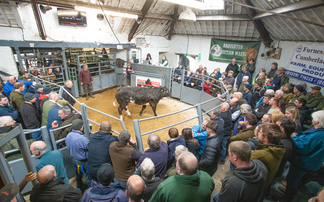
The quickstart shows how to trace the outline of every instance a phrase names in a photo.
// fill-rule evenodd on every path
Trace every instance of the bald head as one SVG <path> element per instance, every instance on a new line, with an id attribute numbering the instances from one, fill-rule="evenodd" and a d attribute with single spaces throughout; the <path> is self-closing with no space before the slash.
<path id="1" fill-rule="evenodd" d="M 221 112 L 226 112 L 229 108 L 230 107 L 228 103 L 227 102 L 223 102 L 225 103 L 222 103 L 220 108 Z"/>
<path id="2" fill-rule="evenodd" d="M 136 201 L 134 202 L 141 201 L 141 197 L 143 196 L 145 188 L 145 183 L 141 177 L 137 175 L 133 175 L 129 177 L 127 182 L 126 191 L 127 196 L 132 200 L 129 201 Z"/>
<path id="3" fill-rule="evenodd" d="M 10 76 L 8 77 L 8 81 L 11 85 L 12 84 L 16 83 L 16 78 L 14 76 Z"/>
<path id="4" fill-rule="evenodd" d="M 179 175 L 192 175 L 196 173 L 198 169 L 198 161 L 196 157 L 190 152 L 182 152 L 179 156 L 176 165 L 176 170 Z"/>
<path id="5" fill-rule="evenodd" d="M 1 116 L 0 119 L 0 127 L 10 126 L 15 124 L 15 122 L 11 116 Z"/>
<path id="6" fill-rule="evenodd" d="M 107 121 L 106 121 L 102 122 L 102 124 L 100 125 L 100 129 L 99 130 L 103 132 L 111 132 L 111 124 Z"/>
<path id="7" fill-rule="evenodd" d="M 229 105 L 232 106 L 236 106 L 238 102 L 238 98 L 233 98 L 229 100 L 231 101 L 230 102 Z"/>
<path id="8" fill-rule="evenodd" d="M 45 142 L 43 141 L 36 141 L 32 143 L 30 147 L 30 150 L 32 154 L 36 156 L 40 156 L 47 151 L 47 147 Z"/>
<path id="9" fill-rule="evenodd" d="M 46 184 L 52 181 L 56 178 L 56 172 L 54 166 L 50 165 L 47 165 L 40 169 L 38 173 L 37 174 L 37 180 L 38 180 L 40 184 Z"/>

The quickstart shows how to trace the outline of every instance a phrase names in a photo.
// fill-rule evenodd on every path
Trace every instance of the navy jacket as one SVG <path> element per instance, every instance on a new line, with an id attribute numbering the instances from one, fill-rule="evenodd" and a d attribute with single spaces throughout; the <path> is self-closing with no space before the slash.
<path id="1" fill-rule="evenodd" d="M 0 104 L 0 116 L 10 116 L 15 120 L 17 121 L 18 117 L 18 111 L 12 107 L 8 106 L 9 105 L 5 106 L 1 106 Z"/>
<path id="2" fill-rule="evenodd" d="M 96 134 L 91 135 L 90 140 L 88 147 L 88 172 L 90 179 L 97 179 L 96 175 L 99 168 L 103 163 L 108 163 L 112 164 L 112 163 L 109 152 L 109 148 L 111 143 L 119 140 L 118 139 L 117 137 L 112 135 L 112 133 L 107 133 L 99 131 L 100 132 L 94 133 Z"/>
<path id="3" fill-rule="evenodd" d="M 175 161 L 174 152 L 177 146 L 180 145 L 186 146 L 186 144 L 184 136 L 180 135 L 182 136 L 180 136 L 175 139 L 171 140 L 171 139 L 167 141 L 168 147 L 168 166 L 171 166 L 174 162 L 175 164 Z"/>
<path id="4" fill-rule="evenodd" d="M 252 91 L 247 91 L 249 92 L 244 92 L 243 94 L 243 98 L 247 101 L 250 106 L 252 105 L 252 102 L 253 96 L 251 92 Z"/>
<path id="5" fill-rule="evenodd" d="M 224 133 L 224 122 L 223 118 L 219 117 L 214 118 L 216 119 L 212 119 L 210 120 L 216 122 L 218 126 L 217 129 L 216 134 L 218 135 L 222 135 L 223 137 Z"/>

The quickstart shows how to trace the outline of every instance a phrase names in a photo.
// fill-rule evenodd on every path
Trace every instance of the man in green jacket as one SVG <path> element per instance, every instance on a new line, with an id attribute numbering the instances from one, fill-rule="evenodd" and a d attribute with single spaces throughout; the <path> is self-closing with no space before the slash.
<path id="1" fill-rule="evenodd" d="M 179 155 L 176 165 L 177 174 L 169 178 L 160 184 L 149 201 L 151 202 L 168 201 L 185 201 L 206 202 L 210 202 L 210 198 L 215 186 L 215 184 L 212 178 L 206 172 L 198 170 L 198 161 L 196 157 L 192 153 L 188 152 L 184 152 Z"/>
<path id="2" fill-rule="evenodd" d="M 10 102 L 11 106 L 15 108 L 19 113 L 20 111 L 20 107 L 21 105 L 24 101 L 24 94 L 22 93 L 25 89 L 25 86 L 23 82 L 16 82 L 14 85 L 15 90 L 13 90 L 10 94 Z"/>
<path id="3" fill-rule="evenodd" d="M 305 99 L 304 91 L 305 91 L 304 87 L 301 85 L 296 85 L 293 90 L 293 95 L 291 101 L 293 103 L 294 103 L 296 99 L 300 98 L 304 98 Z"/>
<path id="4" fill-rule="evenodd" d="M 249 139 L 254 137 L 254 130 L 256 125 L 258 121 L 256 116 L 252 113 L 247 113 L 244 117 L 244 121 L 240 121 L 239 124 L 238 133 L 236 136 L 232 136 L 230 139 L 231 142 L 235 141 L 239 141 L 239 140 L 247 142 Z M 242 127 L 244 124 L 245 128 L 243 130 Z"/>
<path id="5" fill-rule="evenodd" d="M 268 174 L 265 188 L 267 189 L 268 187 L 271 183 L 280 165 L 282 159 L 284 155 L 284 150 L 283 146 L 279 146 L 282 134 L 280 127 L 276 124 L 272 123 L 270 124 L 264 124 L 260 125 L 260 129 L 258 134 L 257 136 L 260 144 L 257 148 L 256 150 L 252 151 L 251 158 L 252 159 L 257 159 L 263 162 L 267 168 L 268 170 Z"/>
<path id="6" fill-rule="evenodd" d="M 307 104 L 306 102 L 306 107 L 313 111 L 316 111 L 316 109 L 315 109 L 321 101 L 323 99 L 323 95 L 321 93 L 321 87 L 319 86 L 315 86 L 311 87 L 312 91 L 307 94 L 305 100 L 306 98 Z"/>
<path id="7" fill-rule="evenodd" d="M 68 105 L 68 101 L 64 100 L 59 100 L 59 95 L 55 92 L 51 92 L 49 95 L 49 100 L 46 101 L 43 106 L 42 117 L 42 126 L 47 126 L 48 118 L 48 114 L 51 108 L 57 104 L 62 105 Z"/>

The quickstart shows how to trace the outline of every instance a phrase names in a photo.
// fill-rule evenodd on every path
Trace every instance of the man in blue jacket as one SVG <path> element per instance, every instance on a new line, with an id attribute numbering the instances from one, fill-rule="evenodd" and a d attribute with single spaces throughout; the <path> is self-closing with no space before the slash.
<path id="1" fill-rule="evenodd" d="M 245 84 L 244 89 L 243 98 L 247 101 L 250 106 L 252 105 L 252 101 L 253 95 L 251 91 L 252 85 L 250 84 Z"/>
<path id="2" fill-rule="evenodd" d="M 29 87 L 31 86 L 33 82 L 31 81 L 16 80 L 16 77 L 12 76 L 9 76 L 7 82 L 4 86 L 4 90 L 3 91 L 8 98 L 9 98 L 10 94 L 15 88 L 14 89 L 14 84 L 17 82 L 23 82 L 25 85 L 25 90 L 20 93 L 25 94 L 28 88 Z"/>
<path id="3" fill-rule="evenodd" d="M 205 119 L 201 125 L 197 125 L 192 127 L 192 129 L 193 137 L 197 139 L 200 145 L 201 149 L 198 152 L 200 156 L 202 154 L 204 149 L 204 145 L 206 144 L 207 139 L 207 135 L 206 126 L 209 121 L 210 121 L 209 119 Z"/>
<path id="4" fill-rule="evenodd" d="M 5 96 L 4 95 L 0 95 L 0 116 L 11 116 L 17 123 L 18 115 L 18 111 L 16 110 L 12 107 L 8 105 L 8 98 Z"/>
<path id="5" fill-rule="evenodd" d="M 295 159 L 291 163 L 288 175 L 287 176 L 287 195 L 288 199 L 292 199 L 293 196 L 297 193 L 298 185 L 303 176 L 309 172 L 319 170 L 323 166 L 324 160 L 324 109 L 316 112 L 315 111 L 312 115 L 313 120 L 312 121 L 314 127 L 310 129 L 303 132 L 297 134 L 291 134 L 296 147 L 296 152 Z"/>

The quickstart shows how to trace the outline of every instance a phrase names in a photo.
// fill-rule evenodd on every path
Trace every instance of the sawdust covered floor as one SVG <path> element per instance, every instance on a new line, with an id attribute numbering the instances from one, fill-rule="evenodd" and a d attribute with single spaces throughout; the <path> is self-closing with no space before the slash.
<path id="1" fill-rule="evenodd" d="M 86 105 L 108 114 L 113 116 L 119 118 L 118 108 L 113 106 L 113 102 L 118 88 L 112 88 L 98 94 L 94 94 L 95 98 L 91 98 L 87 100 L 83 97 L 77 98 L 81 103 L 85 103 Z M 197 116 L 197 113 L 195 108 L 173 115 L 161 118 L 140 122 L 141 133 L 145 133 L 169 125 Z M 129 118 L 124 110 L 123 113 L 123 117 L 124 123 L 127 129 L 131 134 L 134 140 L 136 140 L 134 131 L 133 122 L 134 119 L 142 119 L 144 118 L 155 117 L 151 108 L 148 104 L 141 117 L 139 113 L 142 107 L 131 103 L 129 103 L 128 108 L 131 114 Z M 165 97 L 158 103 L 156 111 L 158 115 L 162 115 L 167 114 L 191 107 L 191 105 L 186 104 L 179 101 L 175 99 Z M 122 127 L 119 121 L 106 116 L 92 110 L 88 109 L 88 118 L 100 124 L 104 121 L 109 121 L 112 125 L 112 129 L 118 132 L 122 132 Z M 179 125 L 173 126 L 179 130 L 179 134 L 181 134 L 182 129 L 186 127 L 191 127 L 198 124 L 198 118 L 192 120 Z M 166 142 L 169 138 L 168 133 L 168 128 L 154 133 L 160 136 L 161 140 Z M 93 127 L 92 133 L 98 131 L 99 127 L 92 123 Z M 148 136 L 143 136 L 143 140 L 144 148 L 147 147 L 146 138 Z M 80 107 L 77 103 L 75 108 L 80 109 Z"/>

